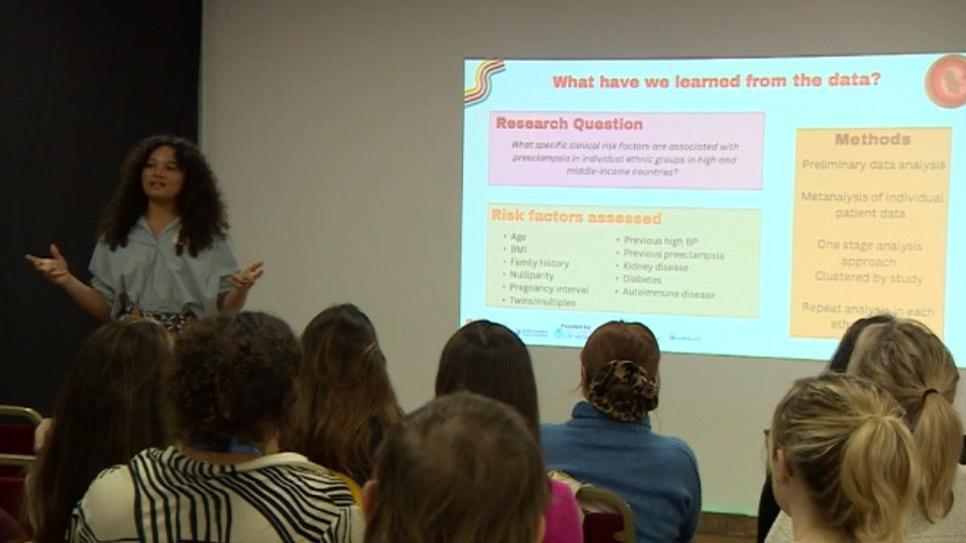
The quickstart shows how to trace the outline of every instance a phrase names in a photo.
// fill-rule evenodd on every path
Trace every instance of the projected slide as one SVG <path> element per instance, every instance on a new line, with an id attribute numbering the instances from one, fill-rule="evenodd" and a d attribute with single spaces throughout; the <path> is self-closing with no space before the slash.
<path id="1" fill-rule="evenodd" d="M 581 346 L 592 328 L 609 319 L 641 320 L 653 328 L 665 351 L 676 352 L 814 359 L 828 359 L 844 329 L 861 316 L 884 311 L 921 320 L 944 338 L 961 365 L 966 365 L 966 171 L 966 55 L 948 54 L 789 58 L 637 61 L 469 60 L 465 63 L 461 288 L 461 320 L 487 318 L 508 324 L 530 345 Z"/>

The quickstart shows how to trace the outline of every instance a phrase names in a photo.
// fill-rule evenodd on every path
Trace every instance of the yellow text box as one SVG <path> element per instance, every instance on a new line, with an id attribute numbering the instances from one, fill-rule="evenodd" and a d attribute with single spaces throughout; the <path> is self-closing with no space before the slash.
<path id="1" fill-rule="evenodd" d="M 652 314 L 752 317 L 758 316 L 759 255 L 761 213 L 757 210 L 656 208 L 491 204 L 487 210 L 487 241 L 486 300 L 487 306 L 544 309 L 555 309 Z"/>

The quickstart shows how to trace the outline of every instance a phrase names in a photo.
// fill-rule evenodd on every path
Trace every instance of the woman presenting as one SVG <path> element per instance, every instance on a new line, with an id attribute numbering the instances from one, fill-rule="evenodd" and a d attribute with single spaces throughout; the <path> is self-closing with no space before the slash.
<path id="1" fill-rule="evenodd" d="M 92 275 L 90 286 L 73 276 L 56 245 L 51 244 L 49 258 L 26 255 L 27 261 L 48 280 L 60 286 L 85 311 L 102 320 L 130 315 L 151 317 L 160 321 L 170 333 L 178 333 L 187 322 L 220 311 L 240 311 L 244 305 L 248 291 L 262 274 L 262 262 L 257 262 L 240 271 L 226 234 L 228 227 L 225 209 L 216 180 L 206 160 L 194 144 L 182 138 L 162 135 L 146 138 L 131 150 L 121 168 L 121 182 L 106 210 L 89 268 Z"/>

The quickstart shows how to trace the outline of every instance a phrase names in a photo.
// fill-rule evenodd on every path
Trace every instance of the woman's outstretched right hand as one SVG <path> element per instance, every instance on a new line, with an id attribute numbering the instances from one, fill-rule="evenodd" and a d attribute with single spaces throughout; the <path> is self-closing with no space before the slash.
<path id="1" fill-rule="evenodd" d="M 103 295 L 89 285 L 82 282 L 70 273 L 67 261 L 62 255 L 56 245 L 50 244 L 50 257 L 40 257 L 26 253 L 25 258 L 32 267 L 46 279 L 62 288 L 80 307 L 93 316 L 101 320 L 108 320 L 111 316 L 111 307 Z"/>
<path id="2" fill-rule="evenodd" d="M 29 254 L 24 255 L 27 262 L 46 279 L 55 284 L 63 286 L 71 277 L 67 262 L 55 244 L 50 244 L 50 257 L 45 258 Z"/>

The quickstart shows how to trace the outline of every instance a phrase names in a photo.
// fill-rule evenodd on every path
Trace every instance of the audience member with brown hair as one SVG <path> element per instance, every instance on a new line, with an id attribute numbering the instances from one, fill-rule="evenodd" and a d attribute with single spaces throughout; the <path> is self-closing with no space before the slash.
<path id="1" fill-rule="evenodd" d="M 503 325 L 485 320 L 478 320 L 465 325 L 448 340 L 442 352 L 435 387 L 437 397 L 460 391 L 469 391 L 504 403 L 516 409 L 524 418 L 536 442 L 540 442 L 537 389 L 529 351 L 517 335 Z M 545 543 L 579 543 L 583 539 L 579 511 L 573 494 L 565 483 L 551 481 L 551 501 L 545 513 L 546 523 Z"/>
<path id="2" fill-rule="evenodd" d="M 352 304 L 331 306 L 319 314 L 306 326 L 301 338 L 303 360 L 299 376 L 300 400 L 298 427 L 286 447 L 303 453 L 312 461 L 349 475 L 361 485 L 369 478 L 374 461 L 374 453 L 387 429 L 398 423 L 403 415 L 391 385 L 386 366 L 386 359 L 379 345 L 374 326 L 366 314 Z"/>
<path id="3" fill-rule="evenodd" d="M 897 318 L 892 321 L 869 325 L 859 335 L 848 364 L 848 373 L 868 378 L 890 393 L 904 410 L 904 420 L 912 430 L 918 457 L 920 481 L 905 541 L 959 542 L 966 539 L 966 469 L 958 465 L 963 445 L 963 426 L 952 405 L 955 396 L 959 375 L 951 354 L 939 338 L 923 324 L 913 320 Z M 779 515 L 767 538 L 768 542 L 792 541 L 791 523 L 786 515 Z"/>
<path id="4" fill-rule="evenodd" d="M 164 374 L 164 389 L 171 415 L 170 426 L 175 445 L 165 449 L 149 448 L 135 455 L 129 463 L 106 470 L 94 481 L 75 511 L 69 537 L 71 541 L 343 541 L 359 536 L 351 492 L 343 480 L 299 454 L 279 452 L 278 433 L 291 419 L 300 354 L 297 342 L 289 327 L 279 319 L 260 313 L 243 312 L 206 318 L 187 328 L 176 342 L 173 362 Z"/>
<path id="5" fill-rule="evenodd" d="M 536 383 L 529 351 L 520 338 L 504 325 L 486 320 L 476 320 L 465 325 L 452 335 L 444 346 L 441 354 L 435 382 L 435 395 L 439 396 L 463 390 L 476 393 L 505 403 L 516 409 L 524 418 L 534 435 L 538 437 L 540 421 Z"/>
<path id="6" fill-rule="evenodd" d="M 905 539 L 906 518 L 919 484 L 916 446 L 903 418 L 903 410 L 889 394 L 866 379 L 842 374 L 827 375 L 797 381 L 775 409 L 769 440 L 769 455 L 773 489 L 778 502 L 791 519 L 794 541 L 823 543 L 876 542 L 897 543 Z"/>
<path id="7" fill-rule="evenodd" d="M 437 398 L 412 414 L 390 431 L 380 448 L 374 479 L 365 484 L 363 503 L 369 521 L 365 543 L 438 543 L 461 542 L 532 543 L 541 541 L 544 523 L 542 515 L 548 502 L 547 480 L 538 446 L 522 417 L 512 408 L 502 403 L 467 392 L 459 392 Z"/>
<path id="8" fill-rule="evenodd" d="M 37 543 L 60 543 L 64 541 L 73 508 L 100 471 L 112 465 L 126 462 L 143 448 L 166 445 L 166 440 L 161 413 L 162 402 L 160 385 L 162 368 L 171 362 L 170 343 L 162 327 L 154 321 L 124 319 L 103 324 L 83 344 L 61 387 L 53 413 L 54 419 L 27 477 L 25 492 L 25 512 Z"/>
<path id="9" fill-rule="evenodd" d="M 580 481 L 616 492 L 626 500 L 634 513 L 638 541 L 660 543 L 691 540 L 696 530 L 701 510 L 701 487 L 696 458 L 688 445 L 680 439 L 652 432 L 649 413 L 657 408 L 660 383 L 658 368 L 661 356 L 657 339 L 644 324 L 610 321 L 592 332 L 580 354 L 581 388 L 584 399 L 574 407 L 571 419 L 562 424 L 545 424 L 542 429 L 543 447 L 550 468 L 563 471 Z"/>

